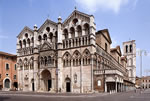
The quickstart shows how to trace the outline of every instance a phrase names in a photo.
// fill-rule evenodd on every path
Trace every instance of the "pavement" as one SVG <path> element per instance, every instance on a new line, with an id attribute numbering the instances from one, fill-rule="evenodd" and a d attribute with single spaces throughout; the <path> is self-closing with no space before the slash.
<path id="1" fill-rule="evenodd" d="M 61 93 L 57 94 L 53 93 L 44 93 L 32 92 L 28 92 L 12 91 L 0 91 L 0 101 L 28 101 L 26 100 L 31 101 L 150 101 L 150 89 L 146 89 L 148 90 L 143 90 L 141 94 L 140 90 L 137 90 L 136 94 L 135 91 L 124 92 L 111 94 L 107 93 L 99 93 L 83 94 L 79 94 L 65 93 Z"/>

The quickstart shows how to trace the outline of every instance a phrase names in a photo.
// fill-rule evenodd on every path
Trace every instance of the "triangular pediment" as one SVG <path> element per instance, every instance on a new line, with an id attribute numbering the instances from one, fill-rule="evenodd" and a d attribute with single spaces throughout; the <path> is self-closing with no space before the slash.
<path id="1" fill-rule="evenodd" d="M 38 32 L 39 32 L 45 28 L 45 26 L 50 24 L 51 25 L 55 27 L 57 27 L 57 23 L 54 22 L 49 19 L 47 19 L 41 26 L 38 30 Z"/>
<path id="2" fill-rule="evenodd" d="M 41 46 L 40 51 L 43 51 L 52 49 L 52 46 L 47 42 L 43 42 L 45 43 Z"/>
<path id="3" fill-rule="evenodd" d="M 121 51 L 120 46 L 117 46 L 116 48 L 119 55 L 121 56 L 122 55 Z"/>
<path id="4" fill-rule="evenodd" d="M 105 39 L 106 39 L 111 45 L 112 41 L 110 37 L 110 35 L 108 29 L 104 29 L 97 32 L 97 33 L 101 32 Z"/>
<path id="5" fill-rule="evenodd" d="M 29 33 L 34 34 L 33 30 L 26 26 L 25 26 L 18 36 L 17 37 L 17 38 L 21 37 L 24 33 Z"/>
<path id="6" fill-rule="evenodd" d="M 63 22 L 64 25 L 68 25 L 66 24 L 71 21 L 71 20 L 75 18 L 79 18 L 83 19 L 87 21 L 90 21 L 90 17 L 93 15 L 89 15 L 81 12 L 77 10 L 75 10 L 69 15 L 71 16 L 67 16 L 69 17 Z"/>

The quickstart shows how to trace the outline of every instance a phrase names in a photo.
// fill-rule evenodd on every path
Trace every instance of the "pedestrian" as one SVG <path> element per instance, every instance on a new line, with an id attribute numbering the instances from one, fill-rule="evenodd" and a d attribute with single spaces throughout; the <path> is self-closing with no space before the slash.
<path id="1" fill-rule="evenodd" d="M 135 94 L 136 92 L 136 86 L 135 88 Z"/>

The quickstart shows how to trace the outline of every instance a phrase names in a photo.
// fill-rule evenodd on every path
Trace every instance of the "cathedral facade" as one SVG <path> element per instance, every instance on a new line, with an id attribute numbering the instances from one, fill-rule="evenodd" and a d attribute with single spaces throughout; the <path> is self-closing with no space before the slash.
<path id="1" fill-rule="evenodd" d="M 20 90 L 27 91 L 33 91 L 66 92 L 81 93 L 98 91 L 99 92 L 106 92 L 115 91 L 117 92 L 125 90 L 127 86 L 130 86 L 123 82 L 127 81 L 132 84 L 128 78 L 128 73 L 126 68 L 127 58 L 122 55 L 119 45 L 115 48 L 111 49 L 110 46 L 112 42 L 109 33 L 107 29 L 96 31 L 96 25 L 94 21 L 94 16 L 86 14 L 76 10 L 74 10 L 67 19 L 63 23 L 61 17 L 58 17 L 58 22 L 54 22 L 48 19 L 44 23 L 41 27 L 34 26 L 34 29 L 30 29 L 29 27 L 24 27 L 24 28 L 17 37 L 17 56 L 18 78 L 18 85 Z"/>

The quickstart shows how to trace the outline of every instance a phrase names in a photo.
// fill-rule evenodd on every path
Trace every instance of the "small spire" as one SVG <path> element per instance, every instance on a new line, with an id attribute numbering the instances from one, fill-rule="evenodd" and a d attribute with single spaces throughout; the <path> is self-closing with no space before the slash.
<path id="1" fill-rule="evenodd" d="M 61 19 L 61 16 L 59 16 L 58 19 Z"/>
<path id="2" fill-rule="evenodd" d="M 34 26 L 34 30 L 37 30 L 37 25 L 35 24 Z"/>
<path id="3" fill-rule="evenodd" d="M 58 22 L 61 23 L 62 19 L 60 15 L 58 18 Z"/>
<path id="4" fill-rule="evenodd" d="M 77 9 L 76 5 L 75 7 L 74 7 L 76 11 Z"/>

